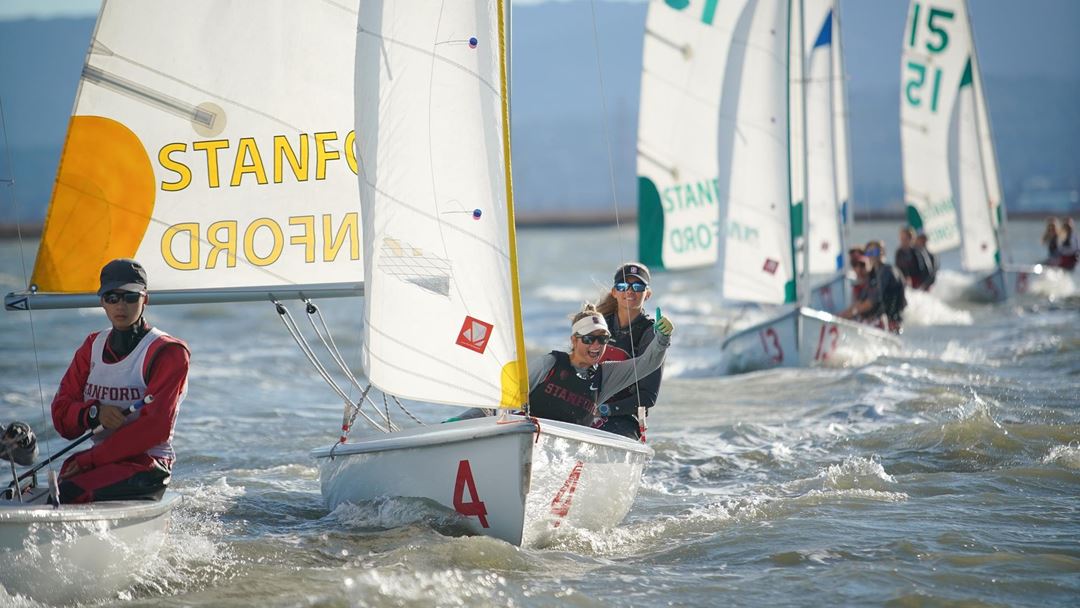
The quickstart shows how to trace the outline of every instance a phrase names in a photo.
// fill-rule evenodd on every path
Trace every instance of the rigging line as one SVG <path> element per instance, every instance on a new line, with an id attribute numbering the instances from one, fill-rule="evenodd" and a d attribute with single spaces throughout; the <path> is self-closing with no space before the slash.
<path id="1" fill-rule="evenodd" d="M 320 309 L 305 297 L 304 302 L 309 321 L 316 333 L 336 364 L 352 385 L 349 389 L 350 393 L 353 387 L 361 391 L 361 398 L 354 403 L 350 396 L 348 400 L 350 405 L 358 411 L 366 398 L 378 412 L 376 404 L 367 396 L 371 386 L 370 382 L 368 387 L 363 387 L 348 367 L 335 342 Z M 322 332 L 315 324 L 312 316 L 317 316 L 323 328 Z M 395 430 L 396 425 L 388 420 L 387 428 L 391 431 Z M 349 423 L 350 427 L 356 416 L 355 412 L 350 419 Z"/>
<path id="2" fill-rule="evenodd" d="M 357 409 L 346 406 L 343 416 L 341 431 L 338 442 L 331 448 L 331 456 L 333 455 L 333 451 L 337 446 L 346 442 L 357 414 Z M 369 384 L 361 396 L 361 403 L 373 385 Z"/>
<path id="3" fill-rule="evenodd" d="M 391 395 L 391 397 L 403 412 L 409 417 L 417 423 L 421 425 L 426 425 L 423 421 L 410 412 L 399 399 L 396 395 Z"/>
<path id="4" fill-rule="evenodd" d="M 307 298 L 303 300 L 310 324 L 325 348 L 333 360 L 352 385 L 359 390 L 364 390 L 355 376 L 348 367 L 335 342 L 322 314 L 320 309 Z M 315 317 L 317 317 L 322 326 L 322 331 L 315 322 Z"/>
<path id="5" fill-rule="evenodd" d="M 590 0 L 591 20 L 599 90 L 604 140 L 608 165 L 608 169 L 616 226 L 616 239 L 620 265 L 626 260 L 621 231 L 621 222 L 613 163 L 612 147 L 607 118 L 608 114 L 599 45 L 598 20 L 596 15 L 595 0 Z M 640 418 L 639 423 L 644 429 L 644 413 L 641 403 L 640 392 L 635 388 L 640 379 L 636 361 L 637 355 L 632 328 L 632 320 L 630 314 L 629 304 L 627 303 L 628 330 L 631 350 L 631 358 L 634 381 L 634 394 L 637 401 L 637 407 Z M 618 310 L 614 321 L 618 324 Z"/>
<path id="6" fill-rule="evenodd" d="M 361 410 L 362 403 L 354 403 L 329 374 L 300 332 L 295 322 L 287 308 L 279 302 L 272 300 L 282 320 L 290 334 L 319 374 L 330 387 L 347 405 L 351 406 L 373 426 L 384 433 L 388 431 L 377 423 Z"/>
<path id="7" fill-rule="evenodd" d="M 30 284 L 28 273 L 21 226 L 18 202 L 15 186 L 15 178 L 2 97 L 0 97 L 0 127 L 3 131 L 4 137 L 4 147 L 8 178 L 4 183 L 10 188 L 12 204 L 13 205 L 19 252 L 19 256 L 25 286 Z M 35 374 L 37 382 L 39 403 L 43 424 L 47 424 L 50 419 L 45 410 L 44 401 L 44 395 L 34 320 L 33 306 L 27 309 L 34 363 Z M 43 435 L 47 453 L 52 453 L 48 432 Z M 49 468 L 50 478 L 54 473 L 53 466 L 50 461 Z"/>

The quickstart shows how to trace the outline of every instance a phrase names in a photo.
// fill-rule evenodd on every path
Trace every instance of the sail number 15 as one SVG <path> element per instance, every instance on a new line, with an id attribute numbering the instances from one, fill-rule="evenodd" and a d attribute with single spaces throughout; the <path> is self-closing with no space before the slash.
<path id="1" fill-rule="evenodd" d="M 924 45 L 926 50 L 933 54 L 943 53 L 949 45 L 949 35 L 946 23 L 955 20 L 955 11 L 932 7 L 928 7 L 925 25 L 927 31 L 927 39 Z M 922 107 L 924 99 L 920 91 L 928 83 L 928 66 L 922 62 L 909 60 L 906 65 L 908 76 L 905 82 L 905 100 L 911 107 Z M 909 48 L 915 48 L 921 26 L 922 4 L 914 3 L 912 10 L 912 18 L 909 27 L 908 44 Z M 931 85 L 929 106 L 931 113 L 937 110 L 942 74 L 941 68 L 936 67 L 930 75 Z"/>

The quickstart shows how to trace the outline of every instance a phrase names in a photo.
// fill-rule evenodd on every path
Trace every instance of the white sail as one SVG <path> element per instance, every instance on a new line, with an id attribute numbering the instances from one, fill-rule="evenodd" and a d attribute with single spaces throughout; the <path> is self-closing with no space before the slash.
<path id="1" fill-rule="evenodd" d="M 936 251 L 961 245 L 962 266 L 967 270 L 987 270 L 1001 266 L 999 226 L 1002 198 L 989 124 L 966 0 L 948 0 L 932 6 L 913 1 L 909 12 L 902 67 L 901 124 L 905 190 L 909 206 L 909 217 L 914 225 L 927 231 L 931 249 Z"/>
<path id="2" fill-rule="evenodd" d="M 993 226 L 996 248 L 993 267 L 1000 267 L 1004 261 L 1003 257 L 1007 257 L 1005 238 L 1005 227 L 1006 221 L 1004 199 L 1000 181 L 996 154 L 985 95 L 969 15 L 968 30 L 972 37 L 972 50 L 970 62 L 970 72 L 976 130 L 978 135 L 979 151 L 978 157 L 981 162 L 981 174 L 983 178 L 990 221 Z M 964 95 L 962 78 L 961 88 Z"/>
<path id="3" fill-rule="evenodd" d="M 969 271 L 994 269 L 998 264 L 999 258 L 993 218 L 995 203 L 1000 198 L 990 195 L 986 178 L 983 146 L 979 134 L 977 100 L 971 77 L 971 65 L 969 61 L 960 85 L 958 97 L 950 124 L 949 151 L 949 165 L 952 173 L 951 178 L 955 199 L 958 205 L 962 238 L 961 257 L 962 267 Z"/>
<path id="4" fill-rule="evenodd" d="M 833 81 L 834 135 L 837 199 L 839 203 L 841 242 L 841 250 L 845 249 L 853 219 L 853 193 L 850 144 L 848 125 L 849 118 L 847 104 L 847 76 L 843 56 L 843 20 L 839 7 L 835 6 L 833 10 L 832 52 L 834 77 Z M 842 252 L 846 261 L 846 250 Z"/>
<path id="5" fill-rule="evenodd" d="M 930 5 L 917 0 L 912 0 L 909 10 L 901 60 L 900 117 L 904 187 L 909 223 L 928 234 L 928 248 L 935 252 L 956 248 L 961 242 L 958 214 L 950 176 L 949 154 L 950 123 L 959 98 L 959 85 L 972 50 L 966 15 L 966 4 L 961 0 L 947 0 Z"/>
<path id="6" fill-rule="evenodd" d="M 846 136 L 841 91 L 837 81 L 842 79 L 835 40 L 837 32 L 834 16 L 834 0 L 804 0 L 806 38 L 806 83 L 808 200 L 808 247 L 809 271 L 814 274 L 835 273 L 843 269 L 844 257 L 842 238 L 842 206 L 846 199 L 841 188 L 846 189 L 847 166 L 846 145 L 841 138 Z"/>
<path id="7" fill-rule="evenodd" d="M 733 2 L 727 5 L 736 17 L 716 35 L 725 36 L 729 48 L 721 91 L 718 159 L 721 214 L 725 222 L 726 236 L 721 241 L 719 269 L 723 296 L 729 299 L 765 303 L 793 302 L 797 298 L 795 283 L 792 216 L 796 216 L 797 231 L 801 233 L 801 190 L 804 182 L 797 163 L 791 163 L 793 155 L 801 158 L 801 144 L 797 138 L 802 121 L 788 118 L 802 110 L 795 104 L 800 96 L 790 90 L 789 7 L 781 2 Z"/>
<path id="8" fill-rule="evenodd" d="M 678 9 L 661 0 L 655 0 L 649 5 L 645 33 L 638 133 L 639 231 L 639 260 L 655 269 L 683 269 L 713 265 L 717 261 L 720 218 L 720 193 L 717 188 L 718 166 L 716 136 L 720 111 L 720 96 L 735 26 L 745 2 L 718 3 L 710 1 L 695 0 Z"/>
<path id="9" fill-rule="evenodd" d="M 363 3 L 356 36 L 356 108 L 366 261 L 363 364 L 370 380 L 384 392 L 419 400 L 485 407 L 518 407 L 524 403 L 527 383 L 517 281 L 509 165 L 508 119 L 501 15 L 483 2 Z"/>
<path id="10" fill-rule="evenodd" d="M 209 0 L 173 3 L 108 0 L 103 4 L 82 75 L 31 284 L 41 291 L 64 293 L 95 292 L 101 265 L 116 257 L 135 257 L 146 267 L 154 291 L 346 283 L 359 284 L 364 272 L 353 144 L 353 60 L 355 11 L 348 4 L 291 2 L 225 3 Z"/>

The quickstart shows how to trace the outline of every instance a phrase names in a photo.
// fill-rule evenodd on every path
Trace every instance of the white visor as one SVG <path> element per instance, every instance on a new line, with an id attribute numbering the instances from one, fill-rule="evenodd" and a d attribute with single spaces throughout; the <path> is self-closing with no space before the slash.
<path id="1" fill-rule="evenodd" d="M 592 314 L 582 318 L 573 324 L 572 329 L 573 334 L 581 336 L 588 335 L 596 331 L 601 330 L 610 336 L 610 332 L 604 318 L 598 314 Z"/>

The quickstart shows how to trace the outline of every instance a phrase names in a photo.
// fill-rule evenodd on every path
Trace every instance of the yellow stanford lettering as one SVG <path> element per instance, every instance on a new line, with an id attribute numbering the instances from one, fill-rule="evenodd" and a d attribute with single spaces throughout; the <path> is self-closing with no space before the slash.
<path id="1" fill-rule="evenodd" d="M 217 189 L 222 186 L 237 187 L 247 183 L 262 185 L 284 183 L 287 173 L 298 182 L 306 182 L 312 179 L 325 181 L 329 164 L 344 159 L 353 175 L 358 172 L 355 150 L 355 131 L 348 131 L 343 140 L 336 131 L 302 133 L 292 136 L 274 135 L 271 140 L 261 142 L 253 137 L 241 137 L 234 142 L 227 139 L 194 141 L 190 143 L 178 142 L 165 144 L 158 152 L 159 166 L 171 175 L 160 183 L 161 190 L 168 192 L 182 191 L 194 183 Z M 267 157 L 271 160 L 268 173 Z"/>
<path id="2" fill-rule="evenodd" d="M 279 260 L 288 247 L 290 251 L 299 249 L 306 263 L 335 261 L 347 243 L 349 260 L 360 260 L 359 217 L 358 212 L 349 212 L 337 221 L 329 214 L 322 215 L 318 226 L 314 215 L 292 216 L 287 218 L 284 226 L 274 218 L 259 218 L 242 227 L 236 220 L 223 220 L 204 225 L 196 222 L 180 223 L 169 226 L 163 234 L 160 247 L 162 257 L 169 267 L 178 270 L 214 269 L 221 264 L 229 268 L 235 267 L 240 251 L 248 263 L 261 267 L 270 266 Z"/>

